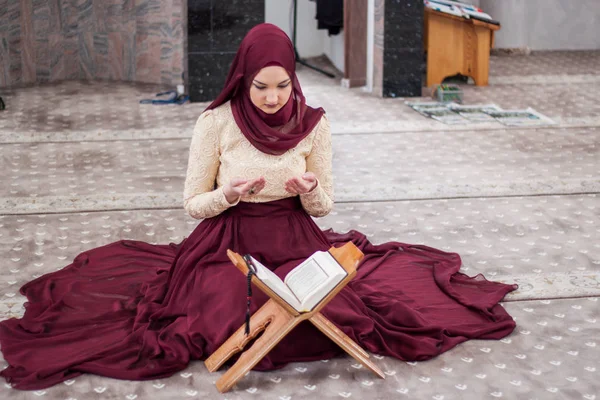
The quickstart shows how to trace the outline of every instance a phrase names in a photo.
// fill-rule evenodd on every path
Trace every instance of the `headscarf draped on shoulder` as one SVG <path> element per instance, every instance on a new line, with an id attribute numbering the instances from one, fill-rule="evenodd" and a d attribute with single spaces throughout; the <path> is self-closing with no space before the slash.
<path id="1" fill-rule="evenodd" d="M 287 34 L 275 25 L 264 23 L 253 27 L 243 40 L 232 64 L 223 90 L 207 109 L 213 109 L 231 100 L 232 111 L 236 122 L 241 131 L 254 147 L 265 153 L 279 155 L 294 147 L 311 132 L 321 119 L 325 111 L 321 108 L 316 109 L 307 105 L 296 75 L 296 62 L 294 48 Z M 274 114 L 267 114 L 254 105 L 249 97 L 250 86 L 254 78 L 262 68 L 273 65 L 281 66 L 286 70 L 291 80 L 293 89 L 289 102 Z"/>

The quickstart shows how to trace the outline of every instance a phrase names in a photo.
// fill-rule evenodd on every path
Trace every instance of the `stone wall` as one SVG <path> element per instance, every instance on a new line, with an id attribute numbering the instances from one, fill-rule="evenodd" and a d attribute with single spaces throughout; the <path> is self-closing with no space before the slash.
<path id="1" fill-rule="evenodd" d="M 144 82 L 169 85 L 181 83 L 185 57 L 184 52 L 185 0 L 0 0 L 0 87 L 34 83 L 67 80 L 107 80 Z"/>

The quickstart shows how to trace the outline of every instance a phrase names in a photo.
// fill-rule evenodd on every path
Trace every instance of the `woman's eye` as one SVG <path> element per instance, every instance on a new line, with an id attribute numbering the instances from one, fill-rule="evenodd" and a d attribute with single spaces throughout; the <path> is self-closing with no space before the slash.
<path id="1" fill-rule="evenodd" d="M 268 88 L 265 86 L 260 86 L 254 85 L 256 89 L 260 90 L 264 90 Z M 290 84 L 291 83 L 286 83 L 288 84 L 276 86 L 280 89 L 283 89 L 288 87 Z"/>

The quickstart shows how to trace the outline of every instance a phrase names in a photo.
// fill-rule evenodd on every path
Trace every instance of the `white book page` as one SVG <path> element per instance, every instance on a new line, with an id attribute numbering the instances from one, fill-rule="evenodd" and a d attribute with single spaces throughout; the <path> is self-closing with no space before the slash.
<path id="1" fill-rule="evenodd" d="M 321 251 L 314 254 L 286 275 L 284 282 L 296 296 L 302 305 L 301 311 L 309 311 L 325 297 L 347 274 L 346 272 L 329 252 L 323 252 Z"/>
<path id="2" fill-rule="evenodd" d="M 285 283 L 301 302 L 309 294 L 319 287 L 327 280 L 329 276 L 314 258 L 309 258 L 304 262 L 293 270 L 288 273 L 285 279 Z"/>
<path id="3" fill-rule="evenodd" d="M 257 277 L 279 296 L 298 311 L 300 311 L 301 306 L 299 301 L 294 294 L 279 277 L 258 261 L 252 257 L 250 257 L 257 270 L 256 273 Z"/>

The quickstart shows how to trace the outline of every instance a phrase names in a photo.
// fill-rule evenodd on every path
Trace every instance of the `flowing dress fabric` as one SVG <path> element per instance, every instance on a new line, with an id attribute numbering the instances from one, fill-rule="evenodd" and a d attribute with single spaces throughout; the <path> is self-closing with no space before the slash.
<path id="1" fill-rule="evenodd" d="M 190 235 L 179 244 L 153 245 L 139 241 L 123 240 L 81 253 L 64 269 L 43 276 L 22 286 L 21 291 L 28 298 L 24 318 L 0 321 L 0 344 L 9 367 L 0 373 L 17 389 L 41 389 L 85 373 L 135 380 L 165 377 L 186 367 L 191 359 L 205 359 L 245 322 L 246 279 L 226 258 L 228 248 L 240 253 L 250 253 L 282 278 L 299 263 L 314 252 L 352 241 L 366 254 L 356 276 L 321 312 L 367 351 L 406 360 L 427 360 L 468 339 L 499 339 L 511 333 L 516 324 L 499 303 L 514 286 L 487 281 L 480 276 L 472 278 L 459 273 L 461 261 L 458 255 L 423 246 L 393 242 L 373 246 L 362 233 L 354 231 L 344 234 L 320 230 L 295 197 L 267 203 L 241 203 L 216 217 L 203 220 Z M 290 362 L 326 359 L 341 354 L 342 350 L 308 322 L 303 322 L 282 340 L 254 369 L 263 370 L 278 369 Z M 268 298 L 255 287 L 252 300 L 252 312 L 256 311 Z"/>

